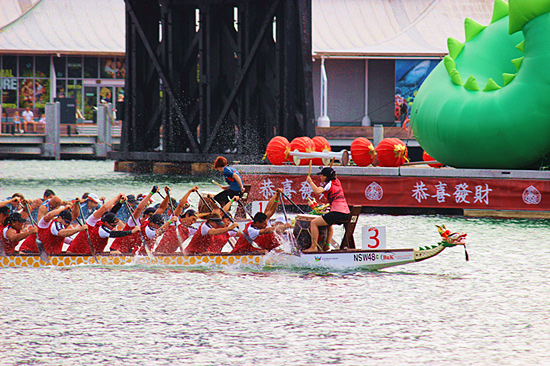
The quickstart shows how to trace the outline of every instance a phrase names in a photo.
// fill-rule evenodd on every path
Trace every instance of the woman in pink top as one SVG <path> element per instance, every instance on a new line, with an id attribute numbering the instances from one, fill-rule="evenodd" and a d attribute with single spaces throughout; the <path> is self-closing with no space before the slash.
<path id="1" fill-rule="evenodd" d="M 349 208 L 340 181 L 336 178 L 336 174 L 335 170 L 329 167 L 325 167 L 317 174 L 321 175 L 322 182 L 320 187 L 316 186 L 310 176 L 307 177 L 307 181 L 315 194 L 325 194 L 330 205 L 330 212 L 314 219 L 310 224 L 311 238 L 311 246 L 303 251 L 310 252 L 314 252 L 318 251 L 319 226 L 329 226 L 327 238 L 327 242 L 330 243 L 333 235 L 333 224 L 343 224 L 349 221 L 351 216 Z"/>

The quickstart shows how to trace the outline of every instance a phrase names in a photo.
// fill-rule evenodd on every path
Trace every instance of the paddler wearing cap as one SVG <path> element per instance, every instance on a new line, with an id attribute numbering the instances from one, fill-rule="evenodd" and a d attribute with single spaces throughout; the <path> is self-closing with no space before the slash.
<path id="1" fill-rule="evenodd" d="M 117 204 L 126 200 L 125 194 L 120 193 L 107 202 L 86 219 L 88 233 L 84 232 L 80 232 L 74 239 L 67 250 L 67 253 L 84 254 L 92 254 L 89 241 L 90 240 L 95 252 L 95 253 L 102 252 L 106 247 L 109 238 L 121 237 L 130 235 L 139 230 L 139 228 L 135 228 L 127 231 L 114 231 L 119 221 L 115 213 L 109 211 Z"/>
<path id="2" fill-rule="evenodd" d="M 188 209 L 182 216 L 181 214 L 185 206 L 188 206 L 188 200 L 191 193 L 198 191 L 199 187 L 194 185 L 181 199 L 174 211 L 174 215 L 170 219 L 169 225 L 155 250 L 155 254 L 172 254 L 176 252 L 180 244 L 180 239 L 182 243 L 190 237 L 194 235 L 197 230 L 192 226 L 198 219 L 196 211 L 192 209 Z M 178 231 L 179 233 L 179 239 L 178 238 Z"/>
<path id="3" fill-rule="evenodd" d="M 140 227 L 141 235 L 145 235 L 145 228 L 148 226 L 150 217 L 156 213 L 156 209 L 152 207 L 147 207 L 151 201 L 151 197 L 158 191 L 158 186 L 155 185 L 147 195 L 143 196 L 141 200 L 130 217 L 128 219 L 123 228 L 123 231 L 132 230 L 136 227 Z M 114 254 L 131 253 L 135 252 L 142 244 L 140 233 L 138 232 L 129 236 L 121 237 L 114 240 L 110 247 L 110 252 Z"/>
<path id="4" fill-rule="evenodd" d="M 309 174 L 306 180 L 310 185 L 314 194 L 325 194 L 330 205 L 330 212 L 314 219 L 310 224 L 311 238 L 311 246 L 304 252 L 317 252 L 322 244 L 321 249 L 326 249 L 332 239 L 333 233 L 333 224 L 343 224 L 349 221 L 351 216 L 349 208 L 342 187 L 341 182 L 337 179 L 335 170 L 330 167 L 323 167 L 321 171 L 317 174 L 321 176 L 321 186 L 316 186 Z M 329 226 L 327 238 L 327 243 L 318 243 L 319 231 L 319 226 Z"/>
<path id="5" fill-rule="evenodd" d="M 266 252 L 277 248 L 282 243 L 279 239 L 279 233 L 274 232 L 277 229 L 282 232 L 291 226 L 284 218 L 276 220 L 276 225 L 272 226 L 269 221 L 277 209 L 280 202 L 278 199 L 282 191 L 279 187 L 276 192 L 271 198 L 266 206 L 265 212 L 259 212 L 255 214 L 252 221 L 246 224 L 243 233 L 245 236 L 241 235 L 231 253 L 237 254 L 251 252 Z M 254 247 L 250 241 L 253 241 L 257 247 Z"/>
<path id="6" fill-rule="evenodd" d="M 218 213 L 213 213 L 209 215 L 208 214 L 206 222 L 202 223 L 188 245 L 185 250 L 185 255 L 197 254 L 209 252 L 214 248 L 223 247 L 227 242 L 229 238 L 230 232 L 239 225 L 236 223 L 226 226 Z"/>
<path id="7" fill-rule="evenodd" d="M 42 243 L 47 254 L 61 254 L 66 237 L 67 238 L 86 229 L 86 226 L 78 226 L 74 228 L 69 228 L 72 222 L 79 214 L 78 206 L 74 207 L 74 203 L 70 202 L 65 206 L 61 206 L 49 212 L 43 217 L 39 221 L 37 224 L 37 237 Z M 37 248 L 23 248 L 23 243 L 19 251 L 39 252 Z"/>

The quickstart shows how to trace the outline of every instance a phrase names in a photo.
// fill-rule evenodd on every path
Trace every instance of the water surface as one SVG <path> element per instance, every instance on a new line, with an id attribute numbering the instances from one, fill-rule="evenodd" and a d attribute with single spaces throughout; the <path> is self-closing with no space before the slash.
<path id="1" fill-rule="evenodd" d="M 355 270 L 314 270 L 306 268 L 236 267 L 227 268 L 97 267 L 20 269 L 12 268 L 0 269 L 0 365 L 67 365 L 82 364 L 105 365 L 316 365 L 324 364 L 347 365 L 517 365 L 550 363 L 550 323 L 549 316 L 550 229 L 547 220 L 502 220 L 437 216 L 405 216 L 361 215 L 355 240 L 360 242 L 360 227 L 364 225 L 386 226 L 388 247 L 396 248 L 435 244 L 439 240 L 435 224 L 445 223 L 452 230 L 467 232 L 470 261 L 465 262 L 463 248 L 450 248 L 431 260 L 374 272 Z M 152 184 L 171 185 L 174 197 L 179 197 L 195 183 L 207 190 L 217 191 L 213 184 L 188 178 L 114 173 L 112 161 L 1 161 L 0 194 L 4 197 L 18 191 L 29 197 L 40 197 L 45 188 L 50 188 L 63 198 L 70 198 L 88 191 L 109 197 L 119 192 L 145 194 Z M 336 238 L 342 238 L 342 228 L 335 228 Z"/>

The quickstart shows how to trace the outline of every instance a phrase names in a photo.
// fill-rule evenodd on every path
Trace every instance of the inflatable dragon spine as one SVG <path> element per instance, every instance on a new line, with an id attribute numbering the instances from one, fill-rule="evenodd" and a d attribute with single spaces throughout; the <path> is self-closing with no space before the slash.
<path id="1" fill-rule="evenodd" d="M 427 78 L 415 98 L 411 113 L 411 124 L 415 137 L 430 156 L 447 165 L 464 168 L 516 169 L 533 167 L 550 154 L 550 69 L 550 0 L 512 0 L 508 3 L 503 0 L 495 0 L 493 13 L 490 25 L 484 26 L 471 19 L 465 19 L 465 43 L 450 37 L 447 42 L 449 53 Z"/>

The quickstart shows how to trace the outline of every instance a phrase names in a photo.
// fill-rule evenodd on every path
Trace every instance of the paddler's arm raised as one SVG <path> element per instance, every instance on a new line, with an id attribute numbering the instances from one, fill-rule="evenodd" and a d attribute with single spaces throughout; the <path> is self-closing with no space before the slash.
<path id="1" fill-rule="evenodd" d="M 189 197 L 192 192 L 198 191 L 199 187 L 197 186 L 193 186 L 181 199 L 178 204 L 178 205 L 175 209 L 174 216 L 179 217 L 188 201 Z"/>
<path id="2" fill-rule="evenodd" d="M 166 194 L 163 200 L 155 212 L 155 214 L 163 214 L 167 208 L 169 203 L 169 194 Z M 170 188 L 167 186 L 165 186 L 164 189 L 166 193 L 169 193 L 170 192 Z"/>

